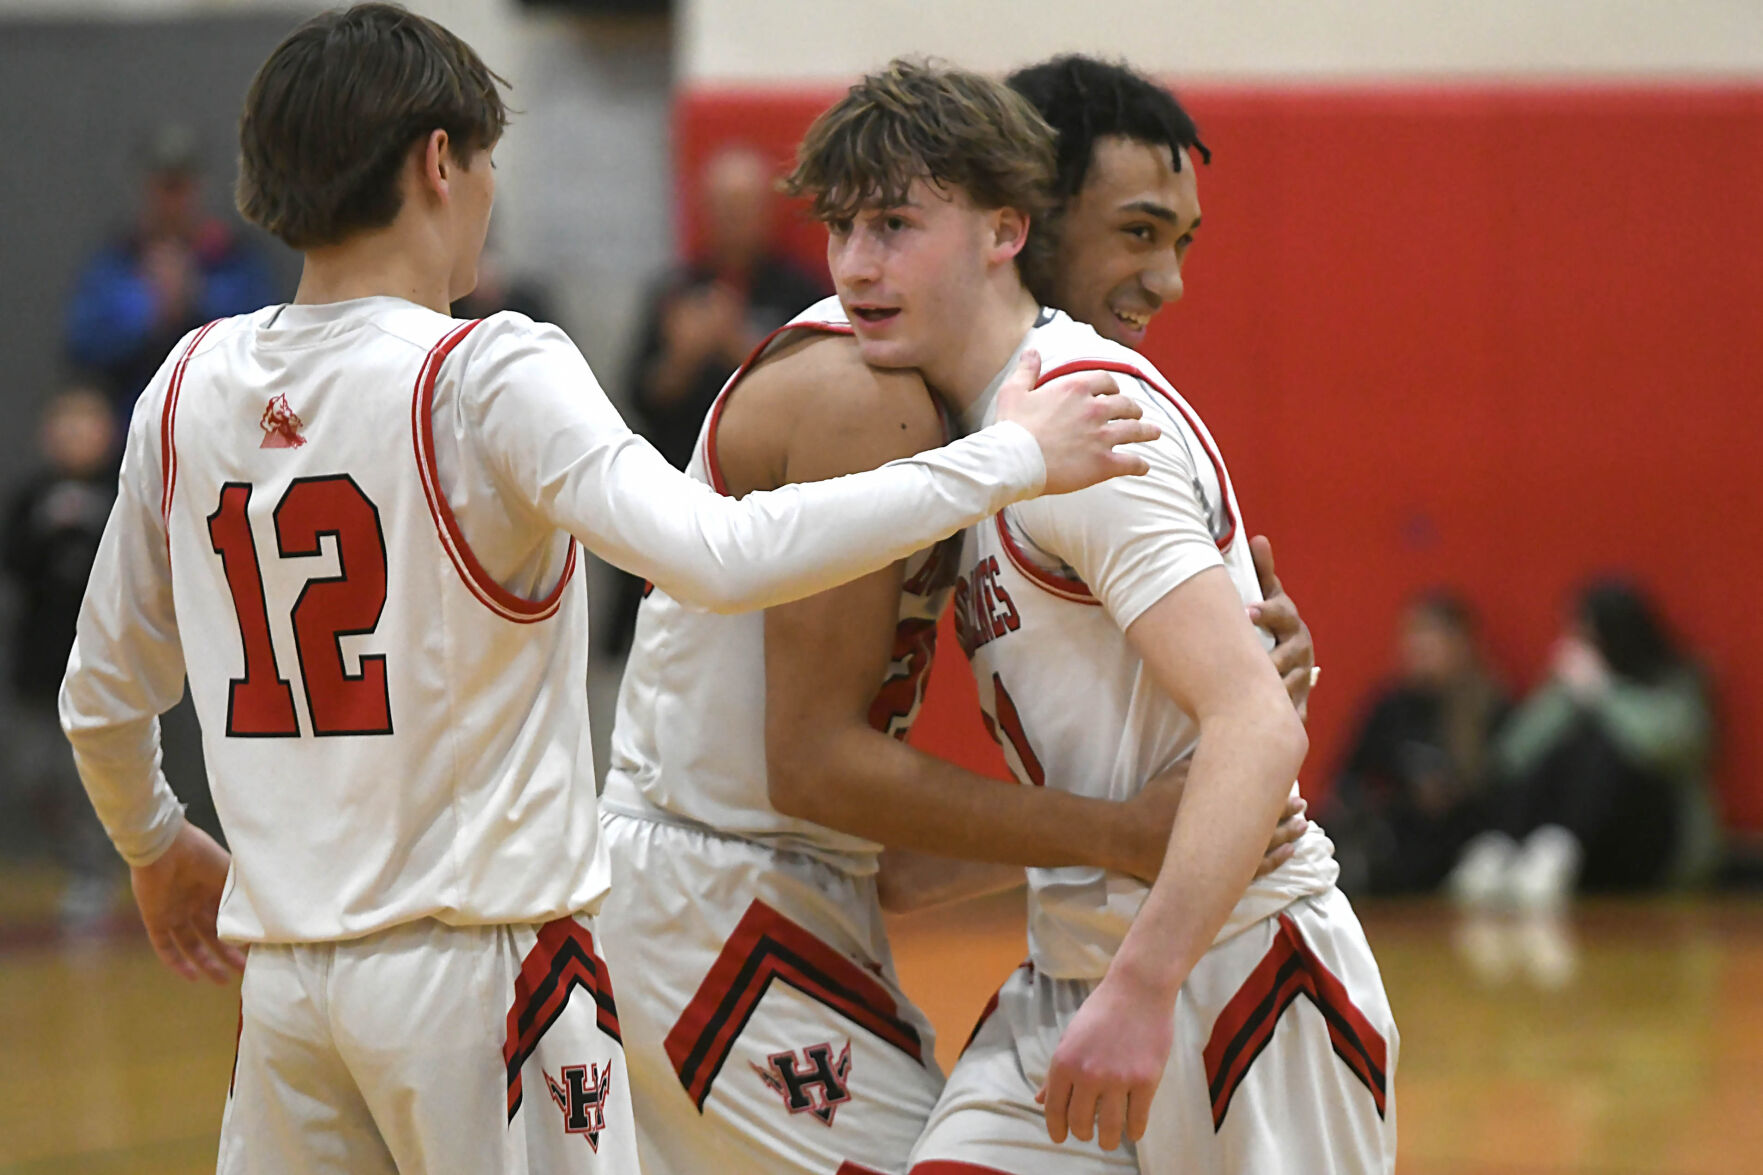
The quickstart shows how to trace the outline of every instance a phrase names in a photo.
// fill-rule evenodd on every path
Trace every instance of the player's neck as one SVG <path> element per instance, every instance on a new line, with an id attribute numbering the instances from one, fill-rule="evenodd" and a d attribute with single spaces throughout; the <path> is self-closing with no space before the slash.
<path id="1" fill-rule="evenodd" d="M 925 380 L 958 412 L 966 412 L 983 394 L 1020 345 L 1039 314 L 1039 304 L 1011 273 L 1011 282 L 998 289 L 980 308 L 948 355 L 920 369 Z"/>
<path id="2" fill-rule="evenodd" d="M 444 314 L 449 310 L 450 263 L 439 241 L 420 240 L 420 226 L 406 226 L 401 219 L 387 228 L 359 234 L 340 244 L 311 249 L 305 253 L 303 271 L 294 301 L 298 304 L 324 304 L 380 295 L 398 297 Z"/>

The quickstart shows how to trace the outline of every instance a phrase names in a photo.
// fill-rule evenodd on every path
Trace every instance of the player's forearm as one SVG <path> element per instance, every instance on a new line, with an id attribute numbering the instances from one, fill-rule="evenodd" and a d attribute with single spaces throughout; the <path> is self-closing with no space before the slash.
<path id="1" fill-rule="evenodd" d="M 1172 1002 L 1194 963 L 1207 951 L 1253 877 L 1267 843 L 1267 829 L 1275 823 L 1308 747 L 1303 727 L 1282 696 L 1277 708 L 1263 704 L 1201 721 L 1201 735 L 1161 871 L 1109 971 L 1146 995 Z"/>
<path id="2" fill-rule="evenodd" d="M 782 812 L 893 847 L 943 857 L 1023 867 L 1092 866 L 1126 871 L 1129 862 L 1144 859 L 1143 828 L 1127 805 L 1074 795 L 1056 789 L 1023 787 L 974 773 L 855 722 L 806 741 L 784 736 L 771 740 L 772 747 L 792 746 L 790 753 L 772 753 L 772 799 Z"/>
<path id="3" fill-rule="evenodd" d="M 600 492 L 565 491 L 554 505 L 556 517 L 606 560 L 648 579 L 683 603 L 724 612 L 758 609 L 804 597 L 882 568 L 1041 490 L 1045 477 L 1045 464 L 1033 435 L 1014 425 L 1000 425 L 935 450 L 869 472 L 747 495 L 739 500 L 720 496 L 673 470 L 648 445 L 633 441 L 608 458 Z"/>
<path id="4" fill-rule="evenodd" d="M 1025 877 L 1020 866 L 961 860 L 889 848 L 882 856 L 877 876 L 878 897 L 883 910 L 893 913 L 902 913 L 1009 890 L 1023 884 Z"/>
<path id="5" fill-rule="evenodd" d="M 152 863 L 172 844 L 184 822 L 183 809 L 161 772 L 159 725 L 156 716 L 120 721 L 104 717 L 91 703 L 94 683 L 72 670 L 60 696 L 60 719 L 71 744 L 76 767 L 96 814 L 120 855 L 133 867 Z"/>

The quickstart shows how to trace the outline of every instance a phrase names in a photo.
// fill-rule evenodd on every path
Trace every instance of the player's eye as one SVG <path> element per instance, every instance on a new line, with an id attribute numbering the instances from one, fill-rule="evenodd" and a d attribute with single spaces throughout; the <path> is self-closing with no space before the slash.
<path id="1" fill-rule="evenodd" d="M 853 225 L 852 219 L 848 217 L 835 217 L 824 222 L 830 234 L 840 237 L 847 236 L 851 232 Z"/>
<path id="2" fill-rule="evenodd" d="M 883 225 L 886 232 L 899 232 L 909 227 L 909 223 L 903 217 L 896 215 L 891 215 L 884 218 Z"/>
<path id="3" fill-rule="evenodd" d="M 1128 225 L 1122 230 L 1128 235 L 1141 242 L 1149 243 L 1154 239 L 1155 231 L 1151 226 L 1142 224 Z"/>

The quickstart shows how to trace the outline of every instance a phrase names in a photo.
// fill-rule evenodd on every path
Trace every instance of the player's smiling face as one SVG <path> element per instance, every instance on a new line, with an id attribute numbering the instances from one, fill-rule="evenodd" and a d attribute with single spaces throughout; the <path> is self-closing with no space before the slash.
<path id="1" fill-rule="evenodd" d="M 927 367 L 959 345 L 986 276 L 988 231 L 997 213 L 975 208 L 964 193 L 920 180 L 914 182 L 902 204 L 860 209 L 851 218 L 828 221 L 828 265 L 838 296 L 852 325 L 865 363 L 884 368 Z"/>
<path id="2" fill-rule="evenodd" d="M 1149 322 L 1163 306 L 1183 296 L 1182 268 L 1201 219 L 1194 164 L 1183 150 L 1178 171 L 1168 145 L 1153 146 L 1117 135 L 1097 140 L 1082 189 L 1070 200 L 1060 221 L 1053 300 L 1056 306 L 1111 339 L 1137 350 L 1143 343 Z"/>

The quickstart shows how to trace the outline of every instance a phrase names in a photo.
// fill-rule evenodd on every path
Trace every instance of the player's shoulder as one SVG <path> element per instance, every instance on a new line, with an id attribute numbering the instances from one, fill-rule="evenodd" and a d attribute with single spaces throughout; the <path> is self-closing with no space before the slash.
<path id="1" fill-rule="evenodd" d="M 745 375 L 719 418 L 717 444 L 726 469 L 744 467 L 754 472 L 753 485 L 805 480 L 864 470 L 941 445 L 948 438 L 943 415 L 917 371 L 876 369 L 864 363 L 855 339 L 846 334 L 804 332 L 774 348 Z"/>
<path id="2" fill-rule="evenodd" d="M 251 329 L 253 320 L 267 311 L 215 319 L 186 332 L 167 353 L 157 371 L 136 400 L 135 413 L 139 414 L 143 407 L 156 407 L 164 402 L 173 386 L 179 382 L 181 374 L 200 358 L 208 357 L 219 351 L 227 340 Z"/>
<path id="3" fill-rule="evenodd" d="M 565 350 L 579 353 L 567 334 L 555 324 L 536 320 L 520 312 L 505 309 L 476 320 L 458 319 L 430 312 L 425 319 L 387 325 L 388 332 L 398 331 L 419 345 L 434 345 L 457 334 L 456 349 L 461 358 L 530 350 Z"/>
<path id="4" fill-rule="evenodd" d="M 847 334 L 802 332 L 781 342 L 746 374 L 728 410 L 794 421 L 796 428 L 824 434 L 863 433 L 879 429 L 905 435 L 900 439 L 941 444 L 944 431 L 942 416 L 928 387 L 915 369 L 879 369 L 865 363 L 855 338 Z"/>
<path id="5" fill-rule="evenodd" d="M 1169 389 L 1169 382 L 1144 355 L 1105 337 L 1088 324 L 1077 321 L 1063 311 L 1044 307 L 1031 332 L 1030 342 L 1042 355 L 1043 380 L 1060 369 L 1086 369 L 1112 371 L 1124 383 L 1135 381 Z"/>
<path id="6" fill-rule="evenodd" d="M 1083 370 L 1100 370 L 1112 373 L 1121 392 L 1140 403 L 1149 415 L 1167 430 L 1173 425 L 1190 432 L 1197 417 L 1170 381 L 1145 355 L 1103 336 L 1090 325 L 1076 321 L 1062 311 L 1046 309 L 1038 321 L 1030 339 L 1042 355 L 1042 381 L 1062 373 Z"/>

